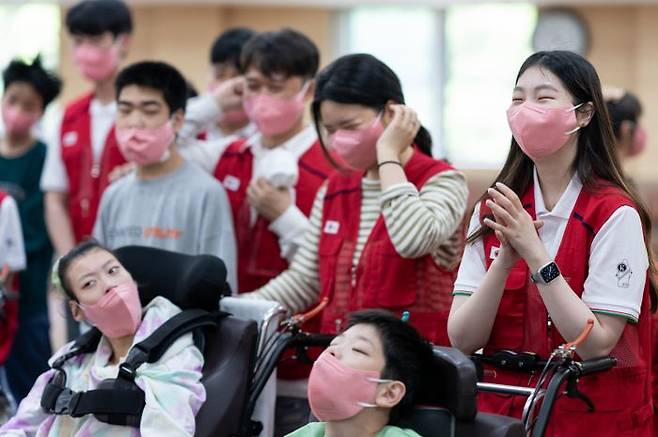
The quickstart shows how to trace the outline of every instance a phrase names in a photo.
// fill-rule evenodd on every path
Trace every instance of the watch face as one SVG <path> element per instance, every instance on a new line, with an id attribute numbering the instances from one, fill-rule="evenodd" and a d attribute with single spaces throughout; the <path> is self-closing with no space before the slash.
<path id="1" fill-rule="evenodd" d="M 557 278 L 560 274 L 559 268 L 555 262 L 553 262 L 541 269 L 540 274 L 544 282 L 548 283 Z"/>

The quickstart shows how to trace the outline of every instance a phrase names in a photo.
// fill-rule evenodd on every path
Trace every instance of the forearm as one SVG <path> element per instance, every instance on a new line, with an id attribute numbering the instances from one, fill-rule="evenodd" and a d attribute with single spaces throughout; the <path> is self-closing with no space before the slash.
<path id="1" fill-rule="evenodd" d="M 75 245 L 75 239 L 68 209 L 67 199 L 68 195 L 66 193 L 48 192 L 45 196 L 45 206 L 47 230 L 56 252 L 60 256 L 69 252 Z"/>
<path id="2" fill-rule="evenodd" d="M 448 335 L 452 345 L 467 354 L 471 354 L 477 350 L 485 346 L 490 336 L 504 290 L 504 285 L 510 270 L 498 265 L 494 262 L 486 274 L 478 290 L 470 296 L 455 295 L 448 320 Z"/>
<path id="3" fill-rule="evenodd" d="M 428 181 L 419 192 L 411 183 L 405 183 L 391 187 L 382 194 L 382 211 L 391 240 L 399 254 L 405 258 L 416 258 L 433 252 L 449 240 L 463 219 L 468 191 L 463 176 L 457 172 L 447 172 L 435 176 Z"/>
<path id="4" fill-rule="evenodd" d="M 402 184 L 408 181 L 402 163 L 401 165 L 400 153 L 398 153 L 388 149 L 378 149 L 378 161 L 379 165 L 378 170 L 382 192 L 384 192 L 394 185 Z M 399 165 L 395 163 L 400 163 Z"/>
<path id="5" fill-rule="evenodd" d="M 198 97 L 190 99 L 187 103 L 185 117 L 183 126 L 178 133 L 178 137 L 181 144 L 186 144 L 218 120 L 221 115 L 221 110 L 214 97 L 210 94 L 205 94 Z"/>
<path id="6" fill-rule="evenodd" d="M 607 355 L 616 344 L 625 324 L 624 319 L 617 319 L 610 317 L 603 318 L 596 315 L 589 308 L 571 288 L 564 278 L 560 276 L 548 285 L 537 285 L 545 306 L 557 330 L 566 341 L 574 341 L 585 327 L 588 319 L 594 320 L 594 326 L 588 337 L 578 348 L 578 354 L 584 359 Z M 531 272 L 536 272 L 543 266 L 550 262 L 551 258 L 542 246 L 527 256 L 526 262 Z"/>
<path id="7" fill-rule="evenodd" d="M 539 285 L 539 291 L 548 312 L 556 328 L 562 337 L 568 342 L 576 339 L 585 327 L 589 319 L 594 320 L 594 326 L 589 335 L 577 350 L 581 358 L 586 359 L 608 355 L 617 343 L 625 325 L 625 319 L 617 317 L 595 315 L 587 305 L 574 292 L 564 278 L 560 276 L 548 285 Z"/>
<path id="8" fill-rule="evenodd" d="M 279 242 L 280 252 L 281 256 L 290 262 L 303 242 L 306 234 L 310 228 L 310 220 L 299 209 L 296 205 L 291 205 L 280 217 L 276 219 L 270 224 L 269 229 L 277 235 Z"/>
<path id="9" fill-rule="evenodd" d="M 319 290 L 319 283 L 314 279 L 295 269 L 290 268 L 271 280 L 264 286 L 252 292 L 240 295 L 240 297 L 250 299 L 271 300 L 279 303 L 287 309 L 292 314 L 301 312 L 313 305 L 318 300 Z"/>

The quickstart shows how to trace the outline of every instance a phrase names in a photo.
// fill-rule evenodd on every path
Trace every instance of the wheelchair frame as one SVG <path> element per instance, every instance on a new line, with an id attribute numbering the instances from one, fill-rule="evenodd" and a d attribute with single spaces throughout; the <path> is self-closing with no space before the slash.
<path id="1" fill-rule="evenodd" d="M 592 410 L 595 406 L 586 396 L 577 390 L 577 382 L 580 377 L 612 368 L 616 365 L 616 359 L 612 357 L 605 357 L 582 361 L 572 360 L 576 347 L 587 335 L 592 326 L 588 325 L 576 341 L 563 345 L 556 349 L 547 363 L 542 374 L 549 370 L 553 373 L 548 381 L 547 388 L 543 388 L 544 379 L 540 377 L 537 387 L 527 387 L 478 382 L 476 387 L 478 392 L 488 392 L 527 397 L 522 418 L 528 437 L 544 437 L 554 405 L 561 394 L 582 399 Z M 307 314 L 290 318 L 282 323 L 284 330 L 276 333 L 268 339 L 261 336 L 258 341 L 258 361 L 263 364 L 256 367 L 248 397 L 241 437 L 257 436 L 263 428 L 251 419 L 257 400 L 275 369 L 284 351 L 289 348 L 296 347 L 303 354 L 306 348 L 315 346 L 326 347 L 335 336 L 324 334 L 312 334 L 304 332 L 300 325 L 314 314 Z M 269 327 L 275 317 L 280 319 L 285 312 L 281 308 L 267 317 L 263 324 Z M 537 415 L 533 416 L 536 406 L 541 401 Z M 567 385 L 566 391 L 561 390 L 565 381 Z"/>

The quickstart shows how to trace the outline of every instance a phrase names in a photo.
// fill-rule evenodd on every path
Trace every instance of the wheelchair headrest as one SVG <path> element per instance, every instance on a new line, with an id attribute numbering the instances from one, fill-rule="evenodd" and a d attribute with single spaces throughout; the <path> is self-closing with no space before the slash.
<path id="1" fill-rule="evenodd" d="M 138 284 L 142 305 L 147 305 L 155 296 L 164 296 L 182 309 L 198 308 L 210 311 L 217 311 L 220 298 L 231 294 L 230 289 L 226 281 L 227 272 L 224 262 L 216 257 L 209 255 L 200 255 L 192 256 L 156 248 L 139 246 L 126 246 L 113 250 L 118 259 Z"/>
<path id="2" fill-rule="evenodd" d="M 477 401 L 476 397 L 477 391 L 477 374 L 475 365 L 469 358 L 460 351 L 454 348 L 434 346 L 434 356 L 432 378 L 431 384 L 426 384 L 421 402 L 446 408 L 459 420 L 473 420 L 477 413 Z"/>

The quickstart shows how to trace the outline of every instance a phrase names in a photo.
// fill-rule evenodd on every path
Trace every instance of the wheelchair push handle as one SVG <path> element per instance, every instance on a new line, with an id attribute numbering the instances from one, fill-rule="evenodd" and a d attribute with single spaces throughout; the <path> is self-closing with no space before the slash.
<path id="1" fill-rule="evenodd" d="M 582 376 L 594 373 L 608 370 L 616 366 L 617 362 L 616 358 L 612 357 L 601 357 L 580 362 L 577 366 L 579 375 Z"/>

